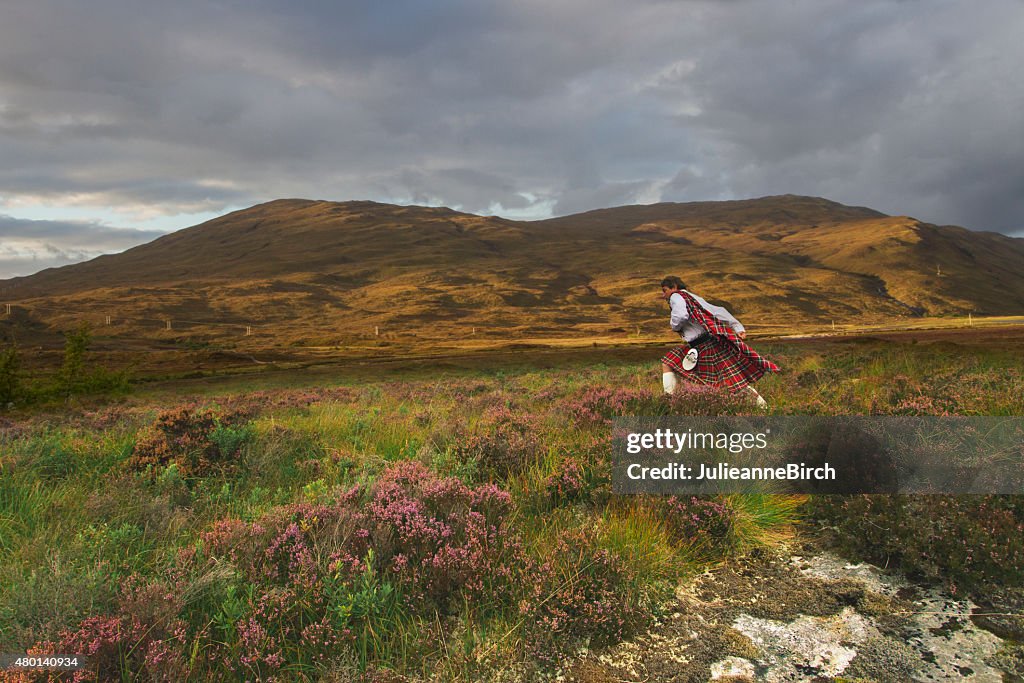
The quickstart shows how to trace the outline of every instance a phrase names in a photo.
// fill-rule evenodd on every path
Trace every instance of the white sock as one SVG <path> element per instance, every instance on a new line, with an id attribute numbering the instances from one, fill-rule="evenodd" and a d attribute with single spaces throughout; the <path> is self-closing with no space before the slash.
<path id="1" fill-rule="evenodd" d="M 752 386 L 747 386 L 747 388 L 754 396 L 756 400 L 756 405 L 760 408 L 767 409 L 768 405 L 766 401 L 761 396 Z"/>
<path id="2" fill-rule="evenodd" d="M 677 379 L 674 372 L 665 372 L 663 375 L 663 382 L 664 392 L 667 394 L 673 394 L 677 385 Z"/>

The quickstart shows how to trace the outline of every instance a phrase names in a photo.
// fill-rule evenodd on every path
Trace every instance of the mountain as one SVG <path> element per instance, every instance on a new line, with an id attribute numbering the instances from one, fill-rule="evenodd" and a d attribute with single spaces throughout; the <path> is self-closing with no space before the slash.
<path id="1" fill-rule="evenodd" d="M 65 330 L 81 318 L 101 322 L 111 315 L 111 332 L 159 337 L 188 333 L 198 337 L 239 336 L 240 326 L 252 325 L 254 337 L 271 344 L 331 344 L 376 333 L 393 338 L 453 339 L 473 334 L 534 337 L 667 331 L 665 304 L 657 299 L 659 279 L 668 274 L 679 274 L 694 292 L 727 306 L 749 327 L 825 322 L 875 322 L 916 315 L 1024 313 L 1024 240 L 919 221 L 811 197 L 786 195 L 739 201 L 655 204 L 604 209 L 553 219 L 527 222 L 462 213 L 445 208 L 284 199 L 237 211 L 117 254 L 0 282 L 5 298 L 22 310 L 21 321 Z"/>

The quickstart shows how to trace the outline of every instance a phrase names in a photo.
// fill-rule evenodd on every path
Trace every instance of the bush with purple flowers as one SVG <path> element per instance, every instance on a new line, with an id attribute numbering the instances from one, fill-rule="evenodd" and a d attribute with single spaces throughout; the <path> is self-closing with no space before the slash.
<path id="1" fill-rule="evenodd" d="M 485 477 L 502 481 L 511 474 L 521 471 L 526 465 L 537 457 L 541 447 L 540 435 L 542 431 L 539 419 L 533 415 L 516 412 L 504 406 L 487 409 L 483 420 L 474 433 L 463 435 L 458 439 L 454 449 L 456 458 L 475 461 L 479 470 Z"/>
<path id="2" fill-rule="evenodd" d="M 684 381 L 680 382 L 675 392 L 668 400 L 668 407 L 664 412 L 673 415 L 733 415 L 748 414 L 758 411 L 749 393 L 743 390 L 738 391 Z"/>
<path id="3" fill-rule="evenodd" d="M 671 497 L 663 498 L 666 525 L 673 537 L 679 542 L 698 548 L 720 547 L 726 543 L 733 523 L 733 513 L 725 503 L 712 499 L 694 496 Z"/>
<path id="4" fill-rule="evenodd" d="M 611 418 L 618 416 L 659 414 L 665 411 L 657 403 L 658 396 L 652 391 L 620 387 L 597 386 L 599 387 L 589 387 L 565 403 L 563 409 L 575 423 L 601 425 L 610 423 Z"/>
<path id="5" fill-rule="evenodd" d="M 566 529 L 556 536 L 545 561 L 532 570 L 533 580 L 531 590 L 520 606 L 530 657 L 545 666 L 558 662 L 560 654 L 583 642 L 597 646 L 617 642 L 628 636 L 649 619 L 650 613 L 637 597 L 628 589 L 636 578 L 626 563 L 615 553 L 596 544 L 593 534 L 581 529 Z"/>

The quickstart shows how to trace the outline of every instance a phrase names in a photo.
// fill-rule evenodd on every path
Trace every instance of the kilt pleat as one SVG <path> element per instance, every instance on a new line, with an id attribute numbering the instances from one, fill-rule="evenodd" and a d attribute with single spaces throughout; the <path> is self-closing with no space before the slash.
<path id="1" fill-rule="evenodd" d="M 696 366 L 691 370 L 683 370 L 682 361 L 690 347 L 685 344 L 672 349 L 662 358 L 662 362 L 670 367 L 683 378 L 715 386 L 722 386 L 730 388 L 740 388 L 754 383 L 768 372 L 778 372 L 779 368 L 773 363 L 762 357 L 743 342 L 736 344 L 727 339 L 714 335 L 709 335 L 694 344 L 699 354 Z"/>

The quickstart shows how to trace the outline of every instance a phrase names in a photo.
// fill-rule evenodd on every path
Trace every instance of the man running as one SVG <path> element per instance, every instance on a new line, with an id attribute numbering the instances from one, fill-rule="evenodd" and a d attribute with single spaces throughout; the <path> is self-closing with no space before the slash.
<path id="1" fill-rule="evenodd" d="M 670 326 L 684 338 L 687 344 L 672 349 L 662 358 L 663 386 L 667 395 L 675 392 L 678 376 L 714 386 L 722 386 L 737 390 L 745 390 L 751 393 L 760 408 L 767 408 L 767 403 L 752 385 L 768 372 L 779 372 L 779 367 L 758 354 L 743 341 L 746 336 L 745 329 L 725 307 L 713 305 L 685 289 L 685 285 L 679 277 L 669 275 L 661 282 L 662 296 L 671 307 Z"/>

